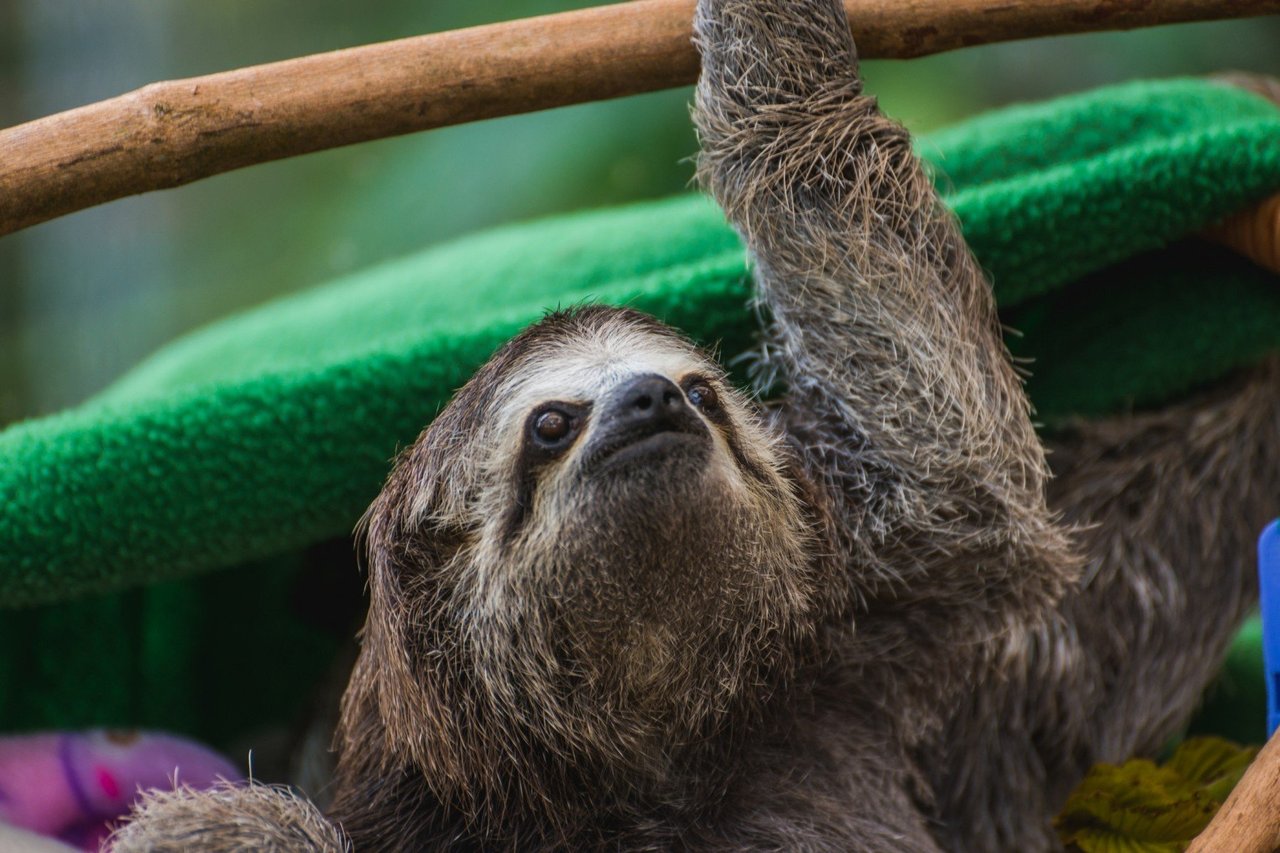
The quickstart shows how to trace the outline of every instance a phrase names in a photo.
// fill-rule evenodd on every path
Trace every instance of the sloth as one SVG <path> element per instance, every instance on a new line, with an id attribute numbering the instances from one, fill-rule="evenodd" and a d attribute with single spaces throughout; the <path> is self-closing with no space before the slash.
<path id="1" fill-rule="evenodd" d="M 341 850 L 539 849 L 881 851 L 1044 851 L 1058 848 L 1050 820 L 1091 765 L 1157 749 L 1184 724 L 1256 596 L 1249 546 L 1280 490 L 1280 366 L 1271 360 L 1214 390 L 1161 410 L 1075 426 L 1047 445 L 1037 437 L 1021 381 L 1004 346 L 990 288 L 900 128 L 862 91 L 854 45 L 840 0 L 699 0 L 695 32 L 704 63 L 694 112 L 702 147 L 697 172 L 750 247 L 765 328 L 761 381 L 785 390 L 768 406 L 738 391 L 717 362 L 676 330 L 631 309 L 589 306 L 553 313 L 501 347 L 401 457 L 363 522 L 371 605 L 336 736 L 337 763 L 327 815 L 289 791 L 257 786 L 153 795 L 116 837 L 116 851 L 188 849 Z"/>

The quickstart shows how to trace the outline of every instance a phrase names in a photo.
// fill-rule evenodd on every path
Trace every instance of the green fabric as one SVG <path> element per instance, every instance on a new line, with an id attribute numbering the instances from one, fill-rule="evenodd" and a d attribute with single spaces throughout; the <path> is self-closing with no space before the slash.
<path id="1" fill-rule="evenodd" d="M 306 580 L 304 563 L 283 556 L 349 530 L 379 487 L 395 449 L 406 444 L 497 345 L 548 308 L 588 300 L 626 303 L 658 315 L 731 357 L 753 344 L 744 249 L 709 201 L 689 197 L 513 227 L 435 248 L 214 325 L 164 349 L 102 394 L 70 412 L 12 427 L 0 435 L 0 609 L 0 716 L 0 727 L 140 722 L 220 737 L 291 712 L 335 641 L 296 619 L 287 591 Z M 983 265 L 990 271 L 1006 321 L 1027 334 L 1011 343 L 1019 355 L 1040 358 L 1030 390 L 1044 421 L 1158 402 L 1212 379 L 1280 342 L 1280 307 L 1273 278 L 1226 252 L 1192 242 L 1170 242 L 1280 187 L 1280 111 L 1256 96 L 1197 80 L 1134 84 L 986 116 L 920 142 Z"/>
<path id="2" fill-rule="evenodd" d="M 1238 634 L 1226 660 L 1222 674 L 1208 692 L 1203 705 L 1192 724 L 1189 734 L 1217 734 L 1242 743 L 1264 743 L 1267 738 L 1267 701 L 1265 681 L 1262 672 L 1262 631 L 1260 619 L 1255 617 L 1246 624 Z"/>

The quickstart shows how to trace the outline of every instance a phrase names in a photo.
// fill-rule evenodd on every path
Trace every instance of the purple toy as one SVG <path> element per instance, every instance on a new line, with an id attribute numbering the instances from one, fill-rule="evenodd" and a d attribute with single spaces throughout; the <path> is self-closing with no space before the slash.
<path id="1" fill-rule="evenodd" d="M 92 731 L 81 733 L 53 733 L 0 738 L 0 821 L 56 838 L 84 850 L 97 851 L 110 832 L 113 822 L 128 812 L 139 792 L 154 788 L 170 790 L 176 781 L 195 788 L 207 787 L 218 779 L 239 780 L 243 776 L 224 758 L 197 744 L 170 735 L 125 731 Z"/>

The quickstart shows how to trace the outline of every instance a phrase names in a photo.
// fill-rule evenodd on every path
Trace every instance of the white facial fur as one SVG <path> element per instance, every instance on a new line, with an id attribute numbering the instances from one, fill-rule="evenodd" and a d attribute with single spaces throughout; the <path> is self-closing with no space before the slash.
<path id="1" fill-rule="evenodd" d="M 498 429 L 504 440 L 512 428 L 520 429 L 530 411 L 541 403 L 554 400 L 588 403 L 601 398 L 628 377 L 650 373 L 664 376 L 676 382 L 689 372 L 706 368 L 704 361 L 686 346 L 675 340 L 661 337 L 640 329 L 618 324 L 600 329 L 598 333 L 567 342 L 559 351 L 538 359 L 526 369 L 511 377 L 499 393 L 503 406 Z"/>

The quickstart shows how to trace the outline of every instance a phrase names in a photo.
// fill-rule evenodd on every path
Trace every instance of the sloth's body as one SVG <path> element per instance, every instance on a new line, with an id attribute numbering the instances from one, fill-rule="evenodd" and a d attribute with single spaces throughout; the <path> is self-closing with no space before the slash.
<path id="1" fill-rule="evenodd" d="M 360 658 L 344 701 L 332 818 L 358 850 L 507 849 L 988 851 L 1053 849 L 1049 820 L 1089 765 L 1155 748 L 1185 720 L 1253 597 L 1248 545 L 1280 488 L 1280 379 L 1269 365 L 1219 394 L 1148 416 L 1082 427 L 1056 448 L 1054 480 L 1002 342 L 989 287 L 912 153 L 908 135 L 861 93 L 853 47 L 839 0 L 701 0 L 697 27 L 705 65 L 698 95 L 702 179 L 744 235 L 756 260 L 759 297 L 773 320 L 762 365 L 788 389 L 781 407 L 763 412 L 731 388 L 716 363 L 658 321 L 622 309 L 590 308 L 553 315 L 504 346 L 401 459 L 366 519 L 372 603 Z M 118 849 L 165 849 L 166 834 L 206 823 L 211 850 L 226 833 L 196 797 L 155 802 L 125 834 Z M 280 848 L 339 845 L 289 821 L 277 794 L 236 791 L 241 831 L 256 818 Z"/>

